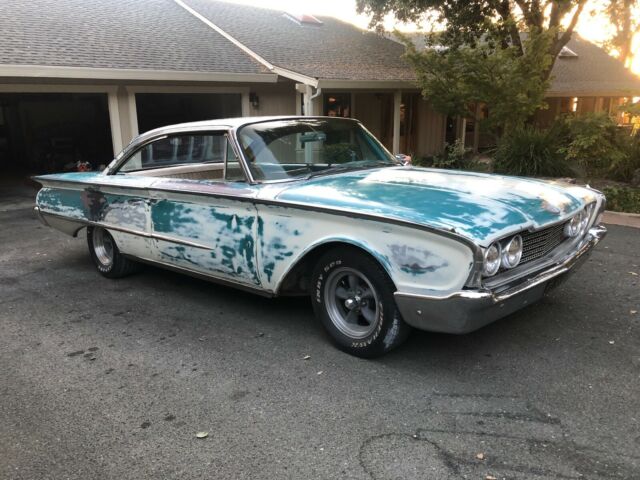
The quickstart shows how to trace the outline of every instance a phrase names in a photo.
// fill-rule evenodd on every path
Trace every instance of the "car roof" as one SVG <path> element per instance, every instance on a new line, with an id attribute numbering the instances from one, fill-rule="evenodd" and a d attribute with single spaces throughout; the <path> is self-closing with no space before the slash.
<path id="1" fill-rule="evenodd" d="M 221 119 L 216 119 L 176 124 L 160 127 L 143 133 L 134 138 L 124 150 L 128 150 L 148 141 L 151 138 L 165 135 L 169 135 L 182 132 L 187 132 L 191 130 L 206 130 L 211 128 L 216 129 L 236 129 L 249 124 L 277 120 L 298 120 L 321 119 L 327 119 L 357 122 L 358 120 L 349 118 L 320 116 L 286 116 L 257 116 L 237 117 Z"/>
<path id="2" fill-rule="evenodd" d="M 231 128 L 238 128 L 244 125 L 261 122 L 276 120 L 288 120 L 329 119 L 336 119 L 348 121 L 356 121 L 358 120 L 348 118 L 321 116 L 298 116 L 285 115 L 283 116 L 259 116 L 237 117 L 221 119 L 216 119 L 176 124 L 161 127 L 144 133 L 145 136 L 152 133 L 161 131 L 166 132 L 170 130 L 180 131 L 187 130 L 191 128 L 200 129 L 209 127 L 218 128 L 222 127 Z"/>

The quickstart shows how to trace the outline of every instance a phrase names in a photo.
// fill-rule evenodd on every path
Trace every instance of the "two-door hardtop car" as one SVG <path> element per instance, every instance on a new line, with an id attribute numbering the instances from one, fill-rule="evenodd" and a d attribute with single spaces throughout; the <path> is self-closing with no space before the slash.
<path id="1" fill-rule="evenodd" d="M 40 176 L 36 210 L 44 223 L 74 236 L 85 226 L 90 254 L 99 272 L 112 279 L 132 272 L 140 260 L 270 296 L 309 294 L 317 316 L 338 346 L 355 355 L 370 357 L 382 354 L 401 343 L 411 328 L 465 334 L 541 299 L 546 289 L 580 262 L 607 232 L 599 223 L 606 198 L 594 189 L 522 178 L 403 166 L 356 120 L 319 117 L 273 117 L 218 120 L 163 127 L 138 136 L 104 171 Z"/>

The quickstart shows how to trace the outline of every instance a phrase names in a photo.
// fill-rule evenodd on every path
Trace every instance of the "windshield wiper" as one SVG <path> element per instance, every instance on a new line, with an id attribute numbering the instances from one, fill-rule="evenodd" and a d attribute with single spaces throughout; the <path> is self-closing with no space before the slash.
<path id="1" fill-rule="evenodd" d="M 328 174 L 337 173 L 345 171 L 366 169 L 380 167 L 393 166 L 397 166 L 397 164 L 389 162 L 381 161 L 373 161 L 364 163 L 356 164 L 342 164 L 338 165 L 330 166 L 324 169 L 310 174 L 305 177 L 307 179 Z"/>

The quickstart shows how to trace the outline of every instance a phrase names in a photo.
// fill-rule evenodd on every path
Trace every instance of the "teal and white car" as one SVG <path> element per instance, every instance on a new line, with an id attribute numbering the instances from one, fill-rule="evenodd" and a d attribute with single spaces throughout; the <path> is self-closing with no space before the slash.
<path id="1" fill-rule="evenodd" d="M 576 266 L 607 233 L 600 221 L 606 198 L 594 189 L 521 178 L 403 166 L 356 120 L 316 117 L 274 117 L 229 119 L 177 125 L 151 131 L 137 137 L 104 171 L 40 176 L 36 210 L 45 224 L 74 236 L 86 226 L 89 251 L 99 272 L 112 279 L 131 273 L 143 261 L 268 296 L 310 295 L 316 315 L 339 347 L 357 356 L 370 357 L 380 355 L 400 344 L 412 328 L 451 333 L 470 332 L 539 300 L 548 288 Z"/>

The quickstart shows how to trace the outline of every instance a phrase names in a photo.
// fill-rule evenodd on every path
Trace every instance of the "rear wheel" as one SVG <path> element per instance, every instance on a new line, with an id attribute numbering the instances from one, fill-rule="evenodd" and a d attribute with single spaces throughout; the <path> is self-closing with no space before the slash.
<path id="1" fill-rule="evenodd" d="M 87 240 L 89 249 L 93 262 L 100 273 L 107 278 L 118 278 L 126 276 L 138 270 L 138 264 L 128 259 L 121 254 L 112 236 L 106 229 L 99 227 L 87 227 Z"/>
<path id="2" fill-rule="evenodd" d="M 370 358 L 382 355 L 399 345 L 405 340 L 411 328 L 402 319 L 395 303 L 394 296 L 395 287 L 387 274 L 377 262 L 365 254 L 353 248 L 344 247 L 332 250 L 321 257 L 313 273 L 311 295 L 315 313 L 335 342 L 342 350 L 357 356 Z"/>

